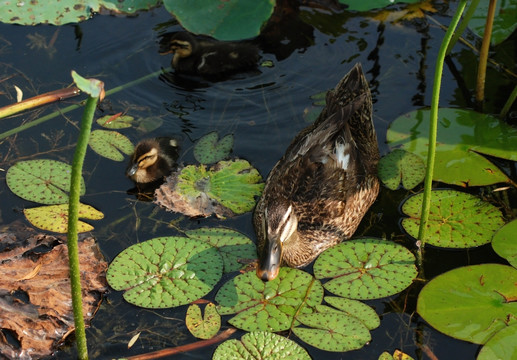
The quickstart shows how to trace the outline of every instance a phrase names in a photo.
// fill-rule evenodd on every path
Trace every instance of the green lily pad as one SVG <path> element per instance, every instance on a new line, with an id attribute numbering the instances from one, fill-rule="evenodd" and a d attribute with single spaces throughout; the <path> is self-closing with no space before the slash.
<path id="1" fill-rule="evenodd" d="M 378 360 L 415 360 L 410 356 L 408 355 L 399 350 L 395 350 L 393 354 L 391 354 L 385 351 L 379 356 Z"/>
<path id="2" fill-rule="evenodd" d="M 100 118 L 96 119 L 97 124 L 105 128 L 112 129 L 118 129 L 127 128 L 131 127 L 134 120 L 134 117 L 127 115 L 121 115 L 120 113 L 113 115 L 107 115 Z"/>
<path id="3" fill-rule="evenodd" d="M 321 303 L 323 296 L 323 289 L 319 281 L 314 279 L 310 274 L 297 269 L 281 268 L 278 276 L 273 281 L 265 282 L 259 279 L 254 272 L 249 272 L 239 275 L 230 281 L 224 284 L 218 292 L 215 299 L 219 303 L 218 312 L 222 315 L 238 314 L 228 320 L 230 324 L 238 328 L 248 331 L 269 331 L 273 332 L 286 330 L 290 328 L 294 320 L 294 315 L 313 312 L 312 308 Z"/>
<path id="4" fill-rule="evenodd" d="M 368 11 L 376 9 L 380 9 L 391 5 L 394 3 L 408 3 L 410 4 L 419 2 L 421 0 L 399 0 L 395 1 L 391 0 L 366 0 L 362 1 L 346 0 L 339 0 L 339 3 L 347 5 L 347 11 Z"/>
<path id="5" fill-rule="evenodd" d="M 23 199 L 44 204 L 62 204 L 68 202 L 68 194 L 70 187 L 71 166 L 63 162 L 52 160 L 29 160 L 17 163 L 9 168 L 6 177 L 7 184 L 11 191 Z M 85 191 L 84 179 L 81 179 L 81 195 L 84 195 Z"/>
<path id="6" fill-rule="evenodd" d="M 68 204 L 62 204 L 58 205 L 52 205 L 23 209 L 24 214 L 29 222 L 33 225 L 41 229 L 59 233 L 66 233 L 68 230 Z M 91 206 L 80 203 L 79 206 L 79 218 L 95 220 L 103 219 L 104 214 Z M 95 228 L 94 227 L 79 220 L 77 226 L 79 233 L 91 231 Z"/>
<path id="7" fill-rule="evenodd" d="M 187 310 L 186 319 L 186 325 L 189 331 L 196 337 L 202 339 L 209 339 L 216 335 L 221 326 L 221 318 L 216 309 L 216 306 L 212 303 L 208 303 L 205 308 L 205 317 L 202 316 L 200 307 L 196 304 L 191 304 Z"/>
<path id="8" fill-rule="evenodd" d="M 212 132 L 205 135 L 200 139 L 197 142 L 194 147 L 194 155 L 197 161 L 202 164 L 209 164 L 217 162 L 224 159 L 229 155 L 231 151 L 233 146 L 234 140 L 233 134 L 229 134 L 225 136 L 219 140 L 217 132 Z"/>
<path id="9" fill-rule="evenodd" d="M 314 266 L 314 276 L 318 279 L 332 278 L 323 285 L 331 293 L 347 298 L 364 300 L 381 298 L 395 294 L 405 289 L 410 285 L 417 274 L 414 255 L 406 248 L 390 241 L 375 239 L 357 239 L 346 241 L 324 251 L 316 260 Z"/>
<path id="10" fill-rule="evenodd" d="M 450 248 L 466 248 L 479 246 L 490 242 L 494 234 L 504 223 L 503 216 L 500 210 L 489 203 L 469 194 L 451 190 L 433 190 L 431 197 L 431 204 L 425 240 L 426 243 L 436 246 Z M 423 194 L 421 193 L 407 199 L 402 206 L 402 212 L 410 217 L 402 219 L 402 227 L 414 238 L 418 237 Z"/>
<path id="11" fill-rule="evenodd" d="M 440 108 L 438 116 L 438 130 L 435 168 L 433 178 L 434 180 L 461 186 L 480 186 L 509 181 L 508 177 L 496 166 L 487 159 L 483 154 L 510 160 L 517 161 L 517 130 L 509 125 L 492 116 L 475 112 L 470 110 Z M 387 135 L 387 140 L 391 147 L 400 146 L 405 150 L 421 156 L 425 161 L 427 157 L 428 134 L 429 128 L 429 110 L 418 110 L 399 117 L 390 125 Z"/>
<path id="12" fill-rule="evenodd" d="M 179 212 L 192 217 L 201 216 L 205 217 L 214 214 L 220 217 L 231 216 L 251 211 L 255 205 L 255 197 L 260 196 L 264 186 L 260 173 L 245 160 L 222 161 L 207 169 L 205 165 L 196 166 L 192 165 L 187 166 L 171 176 L 167 180 L 155 193 L 155 203 L 162 206 L 171 211 Z"/>
<path id="13" fill-rule="evenodd" d="M 97 153 L 102 156 L 115 161 L 123 161 L 124 157 L 123 153 L 130 156 L 134 152 L 134 147 L 130 140 L 126 136 L 114 131 L 98 130 L 94 130 L 91 134 L 89 142 L 90 147 Z"/>
<path id="14" fill-rule="evenodd" d="M 94 98 L 99 97 L 103 94 L 104 88 L 104 84 L 102 81 L 95 79 L 88 79 L 84 78 L 78 74 L 73 70 L 72 70 L 71 74 L 74 81 L 77 87 L 83 92 L 89 95 Z"/>
<path id="15" fill-rule="evenodd" d="M 158 116 L 151 116 L 143 118 L 142 118 L 137 121 L 138 125 L 136 129 L 142 132 L 147 133 L 151 132 L 157 129 L 162 126 L 163 122 L 163 118 Z"/>
<path id="16" fill-rule="evenodd" d="M 517 4 L 513 1 L 497 1 L 496 6 L 491 39 L 491 44 L 496 45 L 502 42 L 510 36 L 514 32 L 517 27 L 517 23 L 515 20 L 517 17 Z M 487 13 L 488 13 L 489 1 L 480 1 L 477 6 L 473 16 L 472 17 L 469 22 L 469 28 L 475 32 L 481 39 L 484 36 Z"/>
<path id="17" fill-rule="evenodd" d="M 363 323 L 367 328 L 367 329 L 372 330 L 376 328 L 380 325 L 380 320 L 377 314 L 374 309 L 360 301 L 338 297 L 327 296 L 324 298 L 327 303 L 340 310 L 349 316 L 353 316 Z"/>
<path id="18" fill-rule="evenodd" d="M 294 342 L 282 336 L 268 332 L 253 332 L 243 335 L 240 341 L 235 339 L 228 340 L 219 345 L 215 351 L 212 360 L 226 360 L 230 359 L 237 360 L 261 359 L 274 360 L 310 360 L 311 358 L 305 349 L 304 349 Z"/>
<path id="19" fill-rule="evenodd" d="M 186 231 L 186 235 L 190 238 L 197 239 L 208 243 L 218 250 L 223 260 L 225 272 L 237 271 L 245 267 L 252 260 L 256 259 L 257 256 L 255 244 L 246 236 L 234 230 L 226 228 L 206 228 Z"/>
<path id="20" fill-rule="evenodd" d="M 477 360 L 508 359 L 513 360 L 517 359 L 517 347 L 514 345 L 517 344 L 517 323 L 513 322 L 511 325 L 504 328 L 495 334 L 486 343 L 481 349 L 476 359 Z"/>
<path id="21" fill-rule="evenodd" d="M 146 308 L 167 308 L 187 304 L 202 297 L 212 290 L 221 277 L 223 266 L 222 260 L 217 250 L 208 244 L 197 240 L 181 237 L 160 237 L 130 246 L 119 254 L 110 265 L 106 275 L 109 285 L 116 290 L 125 290 L 124 297 L 129 303 Z"/>
<path id="22" fill-rule="evenodd" d="M 405 189 L 412 189 L 423 181 L 425 176 L 425 165 L 423 161 L 419 156 L 401 149 L 396 149 L 380 159 L 378 166 L 378 172 L 379 178 L 390 190 L 396 190 L 399 186 L 401 182 Z"/>
<path id="23" fill-rule="evenodd" d="M 492 242 L 492 246 L 495 252 L 500 256 L 506 259 L 512 266 L 517 268 L 517 243 L 516 239 L 517 229 L 517 220 L 514 220 L 509 223 L 505 225 L 496 232 L 493 238 Z"/>
<path id="24" fill-rule="evenodd" d="M 517 317 L 517 304 L 515 300 L 517 296 L 517 269 L 508 266 L 497 264 L 484 264 L 463 267 L 455 269 L 440 275 L 433 279 L 423 288 L 418 297 L 417 304 L 417 311 L 431 326 L 444 333 L 455 338 L 479 344 L 484 344 L 495 334 L 506 327 L 509 319 Z"/>

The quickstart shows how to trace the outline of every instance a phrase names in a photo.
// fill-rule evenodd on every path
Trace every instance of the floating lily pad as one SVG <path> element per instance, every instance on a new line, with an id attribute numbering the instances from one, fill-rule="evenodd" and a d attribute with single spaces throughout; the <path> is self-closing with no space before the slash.
<path id="1" fill-rule="evenodd" d="M 517 243 L 516 239 L 517 229 L 517 220 L 513 220 L 513 221 L 505 225 L 496 232 L 493 238 L 492 242 L 492 246 L 495 252 L 500 256 L 506 259 L 512 266 L 517 268 Z"/>
<path id="2" fill-rule="evenodd" d="M 110 286 L 116 290 L 125 290 L 124 297 L 129 303 L 146 308 L 167 308 L 187 304 L 207 294 L 221 278 L 223 266 L 222 260 L 216 249 L 209 245 L 198 240 L 181 237 L 160 237 L 133 245 L 119 254 L 109 266 L 106 277 Z"/>
<path id="3" fill-rule="evenodd" d="M 61 204 L 59 205 L 53 205 L 24 209 L 23 211 L 28 221 L 33 225 L 41 229 L 59 233 L 66 233 L 68 230 L 68 204 Z M 104 214 L 91 206 L 80 203 L 79 206 L 79 218 L 94 220 L 98 220 L 103 218 Z M 79 233 L 90 231 L 94 229 L 94 227 L 81 221 L 78 221 L 77 228 Z"/>
<path id="4" fill-rule="evenodd" d="M 186 325 L 189 331 L 196 337 L 202 339 L 209 339 L 216 335 L 221 326 L 221 318 L 216 309 L 216 306 L 212 303 L 208 303 L 205 308 L 205 316 L 203 317 L 201 313 L 201 308 L 197 304 L 193 304 L 188 307 L 186 317 Z"/>
<path id="5" fill-rule="evenodd" d="M 202 216 L 206 217 L 212 214 L 222 217 L 245 213 L 252 210 L 255 205 L 255 197 L 260 196 L 264 186 L 260 173 L 245 160 L 233 160 L 231 161 L 221 161 L 209 169 L 204 165 L 196 166 L 190 165 L 168 177 L 166 182 L 155 192 L 155 202 L 171 211 L 179 212 L 191 217 Z"/>
<path id="6" fill-rule="evenodd" d="M 404 247 L 390 241 L 374 239 L 357 239 L 348 240 L 325 251 L 317 258 L 314 267 L 314 274 L 317 279 L 331 278 L 324 285 L 325 289 L 334 294 L 353 299 L 359 299 L 363 300 L 380 298 L 396 294 L 409 286 L 417 274 L 414 255 Z"/>
<path id="7" fill-rule="evenodd" d="M 323 289 L 319 281 L 314 279 L 310 274 L 297 269 L 281 268 L 278 276 L 272 281 L 264 282 L 258 278 L 254 272 L 249 272 L 239 275 L 223 285 L 217 294 L 215 299 L 219 304 L 218 310 L 221 315 L 237 314 L 228 321 L 232 326 L 248 331 L 269 331 L 273 332 L 286 330 L 290 328 L 293 322 L 293 318 L 296 314 L 311 313 L 313 307 L 321 303 L 323 296 Z"/>
<path id="8" fill-rule="evenodd" d="M 202 164 L 208 164 L 215 163 L 225 158 L 229 155 L 231 151 L 233 146 L 234 140 L 233 134 L 229 134 L 225 136 L 219 140 L 217 132 L 212 132 L 205 135 L 200 139 L 197 142 L 194 147 L 194 155 L 197 161 Z"/>
<path id="9" fill-rule="evenodd" d="M 419 2 L 420 0 L 372 0 L 363 1 L 345 0 L 339 0 L 339 3 L 347 5 L 347 11 L 369 11 L 375 9 L 380 9 L 386 7 L 395 3 L 406 3 L 410 4 Z"/>
<path id="10" fill-rule="evenodd" d="M 360 321 L 370 330 L 377 328 L 380 324 L 380 320 L 377 314 L 374 309 L 360 301 L 338 297 L 326 296 L 325 301 L 329 304 L 340 310 L 348 315 L 356 318 Z"/>
<path id="11" fill-rule="evenodd" d="M 425 176 L 425 166 L 423 160 L 417 155 L 400 149 L 396 149 L 380 159 L 378 166 L 378 172 L 379 178 L 390 190 L 396 190 L 402 181 L 402 186 L 406 189 L 412 189 L 423 181 Z"/>
<path id="12" fill-rule="evenodd" d="M 115 161 L 124 161 L 124 156 L 122 153 L 129 155 L 133 154 L 134 147 L 130 140 L 125 136 L 115 131 L 97 130 L 92 131 L 89 143 L 90 147 L 97 153 L 102 156 Z"/>
<path id="13" fill-rule="evenodd" d="M 491 338 L 486 343 L 481 349 L 476 359 L 477 360 L 509 359 L 513 360 L 517 359 L 517 347 L 514 345 L 517 344 L 517 323 L 513 322 L 511 325 L 504 328 L 498 332 Z"/>
<path id="14" fill-rule="evenodd" d="M 484 344 L 497 332 L 507 327 L 508 320 L 517 317 L 517 308 L 515 300 L 517 296 L 517 270 L 509 266 L 497 264 L 484 264 L 463 267 L 455 269 L 440 275 L 433 279 L 423 288 L 418 297 L 417 306 L 417 311 L 431 326 L 444 333 L 455 338 L 479 344 Z"/>
<path id="15" fill-rule="evenodd" d="M 436 246 L 450 248 L 466 248 L 479 246 L 490 242 L 494 234 L 504 223 L 503 216 L 500 210 L 489 203 L 469 194 L 451 190 L 433 190 L 431 197 L 431 204 L 425 240 L 426 243 Z M 402 212 L 410 217 L 402 219 L 402 227 L 414 238 L 418 237 L 423 194 L 421 193 L 407 199 L 402 208 Z"/>
<path id="16" fill-rule="evenodd" d="M 483 154 L 510 160 L 517 161 L 517 130 L 495 117 L 468 110 L 440 108 L 439 112 L 436 156 L 436 160 L 433 178 L 434 180 L 461 186 L 480 186 L 509 181 L 508 177 L 496 166 L 486 158 Z M 430 110 L 418 110 L 399 117 L 390 126 L 387 133 L 387 140 L 391 147 L 400 146 L 405 150 L 421 156 L 425 160 L 427 156 Z"/>
<path id="17" fill-rule="evenodd" d="M 96 119 L 97 124 L 105 128 L 112 129 L 118 129 L 127 128 L 131 127 L 134 120 L 133 116 L 125 115 L 121 115 L 120 113 L 113 115 L 107 115 L 100 118 Z"/>
<path id="18" fill-rule="evenodd" d="M 252 260 L 256 259 L 257 256 L 255 244 L 246 236 L 234 230 L 226 228 L 201 228 L 199 229 L 186 231 L 186 235 L 190 238 L 197 239 L 208 243 L 216 248 L 220 253 L 224 263 L 224 271 L 226 272 L 237 271 L 243 268 Z"/>
<path id="19" fill-rule="evenodd" d="M 9 168 L 6 177 L 7 184 L 11 191 L 23 199 L 44 204 L 62 204 L 68 202 L 68 194 L 70 187 L 71 166 L 62 162 L 51 160 L 29 160 L 17 163 Z M 84 179 L 81 179 L 81 196 L 85 193 Z"/>
<path id="20" fill-rule="evenodd" d="M 310 360 L 311 358 L 308 353 L 304 349 L 294 342 L 282 336 L 268 332 L 252 332 L 243 335 L 240 341 L 235 339 L 228 340 L 218 346 L 213 356 L 212 360 L 226 360 L 230 359 L 239 360 L 256 359 L 279 360 Z"/>
<path id="21" fill-rule="evenodd" d="M 403 352 L 399 350 L 395 350 L 393 354 L 391 354 L 385 351 L 379 356 L 378 360 L 414 360 L 412 357 Z"/>

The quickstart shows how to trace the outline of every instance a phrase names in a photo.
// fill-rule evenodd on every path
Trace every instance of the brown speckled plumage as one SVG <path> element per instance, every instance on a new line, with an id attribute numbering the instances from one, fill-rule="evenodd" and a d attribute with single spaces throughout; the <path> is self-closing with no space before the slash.
<path id="1" fill-rule="evenodd" d="M 352 236 L 364 215 L 378 195 L 379 187 L 376 171 L 379 155 L 377 140 L 372 119 L 372 101 L 370 92 L 360 64 L 356 64 L 352 70 L 341 80 L 334 90 L 328 92 L 325 107 L 316 122 L 297 135 L 283 156 L 270 172 L 263 193 L 256 206 L 253 221 L 258 240 L 259 257 L 258 276 L 268 281 L 276 277 L 280 264 L 295 267 L 303 267 L 313 261 L 322 251 Z"/>

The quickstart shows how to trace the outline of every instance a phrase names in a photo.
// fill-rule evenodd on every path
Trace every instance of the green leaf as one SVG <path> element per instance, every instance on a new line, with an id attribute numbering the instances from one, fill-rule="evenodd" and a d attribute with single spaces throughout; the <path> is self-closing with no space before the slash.
<path id="1" fill-rule="evenodd" d="M 504 223 L 503 216 L 500 210 L 489 203 L 469 194 L 451 190 L 434 190 L 431 194 L 431 204 L 425 240 L 426 243 L 436 246 L 450 248 L 466 248 L 479 246 L 490 242 L 494 234 Z M 402 219 L 402 225 L 405 231 L 414 238 L 418 237 L 423 194 L 421 193 L 407 199 L 402 206 L 402 212 L 410 217 Z"/>
<path id="2" fill-rule="evenodd" d="M 74 81 L 76 85 L 81 91 L 86 93 L 90 95 L 91 97 L 95 98 L 100 96 L 103 91 L 104 85 L 102 81 L 95 79 L 86 79 L 82 77 L 73 70 L 72 70 L 71 74 Z"/>
<path id="3" fill-rule="evenodd" d="M 351 0 L 339 0 L 339 3 L 347 5 L 347 11 L 369 11 L 375 9 L 380 9 L 391 5 L 394 3 L 408 3 L 410 4 L 418 2 L 422 0 L 399 0 L 395 1 L 391 0 L 365 0 L 361 1 Z"/>
<path id="4" fill-rule="evenodd" d="M 441 108 L 438 114 L 438 132 L 435 170 L 433 180 L 463 186 L 480 186 L 509 181 L 508 177 L 496 166 L 483 156 L 483 154 L 510 160 L 517 161 L 517 130 L 495 117 L 468 110 Z M 418 110 L 397 118 L 389 127 L 386 139 L 391 147 L 400 146 L 405 150 L 417 154 L 425 160 L 427 156 L 428 133 L 429 127 L 429 110 Z"/>
<path id="5" fill-rule="evenodd" d="M 514 1 L 497 1 L 493 25 L 491 41 L 492 45 L 496 45 L 502 42 L 510 36 L 514 32 L 517 27 L 517 23 L 515 20 L 517 17 L 517 3 Z M 485 30 L 486 19 L 488 11 L 489 1 L 480 1 L 472 17 L 469 22 L 469 27 L 481 38 L 484 36 Z"/>
<path id="6" fill-rule="evenodd" d="M 221 277 L 223 266 L 222 260 L 215 248 L 201 241 L 180 237 L 160 237 L 133 245 L 120 253 L 109 266 L 106 277 L 110 286 L 116 290 L 125 290 L 124 297 L 129 303 L 146 308 L 167 308 L 187 304 L 202 297 L 212 290 Z"/>
<path id="7" fill-rule="evenodd" d="M 197 239 L 208 243 L 218 250 L 224 262 L 224 271 L 227 272 L 237 271 L 245 267 L 252 260 L 256 259 L 257 256 L 255 244 L 246 236 L 234 230 L 226 228 L 210 228 L 207 227 L 198 229 L 186 231 L 186 235 L 190 238 Z"/>
<path id="8" fill-rule="evenodd" d="M 23 199 L 44 204 L 62 204 L 68 202 L 68 194 L 70 187 L 71 166 L 62 162 L 53 160 L 29 160 L 17 163 L 9 168 L 6 177 L 7 184 L 11 191 Z M 81 179 L 81 195 L 84 195 L 85 191 L 84 179 Z"/>
<path id="9" fill-rule="evenodd" d="M 196 304 L 191 304 L 187 310 L 186 319 L 186 325 L 189 331 L 196 337 L 202 339 L 209 339 L 216 335 L 221 326 L 221 318 L 216 309 L 216 306 L 212 303 L 208 303 L 205 308 L 205 317 L 202 316 L 200 307 Z"/>
<path id="10" fill-rule="evenodd" d="M 514 220 L 509 223 L 505 225 L 496 232 L 493 238 L 492 242 L 492 246 L 495 252 L 500 256 L 506 259 L 512 266 L 517 268 L 517 243 L 516 239 L 517 229 L 517 220 Z"/>
<path id="11" fill-rule="evenodd" d="M 94 130 L 91 134 L 89 142 L 90 147 L 97 153 L 102 156 L 115 161 L 124 161 L 124 156 L 122 153 L 129 155 L 133 154 L 134 147 L 130 140 L 126 136 L 114 131 L 98 130 Z"/>
<path id="12" fill-rule="evenodd" d="M 377 328 L 380 324 L 380 320 L 377 314 L 374 309 L 367 305 L 359 301 L 355 300 L 338 297 L 327 296 L 323 299 L 328 303 L 348 315 L 356 318 L 360 321 L 370 330 Z"/>
<path id="13" fill-rule="evenodd" d="M 401 182 L 405 189 L 412 189 L 423 181 L 425 176 L 425 165 L 423 161 L 419 156 L 401 149 L 395 149 L 380 159 L 378 166 L 378 172 L 379 178 L 390 190 L 396 190 Z"/>
<path id="14" fill-rule="evenodd" d="M 344 297 L 363 300 L 380 298 L 396 294 L 409 286 L 417 274 L 414 255 L 404 247 L 390 241 L 375 239 L 356 239 L 346 241 L 324 251 L 316 260 L 314 266 L 314 276 L 318 279 L 332 278 L 323 285 L 331 293 Z"/>
<path id="15" fill-rule="evenodd" d="M 481 349 L 476 359 L 477 360 L 508 359 L 513 360 L 517 359 L 517 347 L 514 345 L 517 344 L 517 323 L 513 322 L 511 326 L 507 326 L 498 332 L 491 338 L 486 343 Z"/>
<path id="16" fill-rule="evenodd" d="M 217 132 L 212 132 L 207 134 L 197 141 L 194 147 L 194 155 L 197 161 L 202 164 L 209 164 L 217 162 L 227 157 L 230 153 L 234 142 L 234 138 L 232 134 L 228 134 L 218 141 L 218 136 Z"/>
<path id="17" fill-rule="evenodd" d="M 431 326 L 444 333 L 455 338 L 479 344 L 484 344 L 496 333 L 507 326 L 508 319 L 517 317 L 517 308 L 515 300 L 517 296 L 517 270 L 509 266 L 497 264 L 484 264 L 463 267 L 455 269 L 440 275 L 433 279 L 423 288 L 418 297 L 417 304 L 417 311 Z"/>
<path id="18" fill-rule="evenodd" d="M 97 124 L 105 128 L 112 129 L 118 129 L 127 128 L 131 127 L 134 120 L 132 116 L 116 114 L 114 115 L 107 115 L 100 118 L 96 119 Z"/>
<path id="19" fill-rule="evenodd" d="M 234 339 L 226 341 L 216 348 L 212 360 L 226 360 L 230 359 L 235 360 L 261 359 L 274 360 L 310 360 L 311 358 L 307 352 L 296 343 L 282 336 L 267 332 L 253 332 L 243 335 L 240 341 Z"/>
<path id="20" fill-rule="evenodd" d="M 297 269 L 281 268 L 278 276 L 272 281 L 264 282 L 258 278 L 254 272 L 249 272 L 239 275 L 223 285 L 217 294 L 215 299 L 219 304 L 218 310 L 221 315 L 238 314 L 229 320 L 230 324 L 238 328 L 248 331 L 269 331 L 273 332 L 286 330 L 290 328 L 295 314 L 311 313 L 313 307 L 321 303 L 323 295 L 323 289 L 319 281 L 314 279 L 310 274 Z"/>
<path id="21" fill-rule="evenodd" d="M 59 233 L 66 233 L 68 229 L 68 204 L 61 204 L 59 205 L 53 205 L 24 209 L 23 211 L 28 221 L 33 225 L 41 229 Z M 103 213 L 88 205 L 80 203 L 79 206 L 79 218 L 98 220 L 104 217 Z M 94 229 L 91 225 L 78 220 L 77 228 L 79 233 L 91 231 Z"/>

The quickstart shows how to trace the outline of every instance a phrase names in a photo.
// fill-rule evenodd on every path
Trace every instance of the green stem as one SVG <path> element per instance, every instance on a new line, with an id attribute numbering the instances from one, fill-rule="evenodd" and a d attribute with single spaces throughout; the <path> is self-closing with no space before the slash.
<path id="1" fill-rule="evenodd" d="M 483 108 L 484 96 L 486 73 L 486 70 L 493 26 L 493 22 L 495 15 L 496 6 L 497 0 L 490 0 L 487 15 L 484 34 L 480 51 L 477 79 L 476 88 L 475 99 L 476 103 L 476 107 L 478 111 L 482 112 Z"/>
<path id="2" fill-rule="evenodd" d="M 88 354 L 84 321 L 82 309 L 82 298 L 78 246 L 78 232 L 77 228 L 79 211 L 79 202 L 81 185 L 82 171 L 85 156 L 90 135 L 91 128 L 98 99 L 98 97 L 89 97 L 87 101 L 81 123 L 80 132 L 74 155 L 72 167 L 70 193 L 69 198 L 68 223 L 68 247 L 71 287 L 73 309 L 75 325 L 75 333 L 79 359 L 88 359 Z"/>
<path id="3" fill-rule="evenodd" d="M 480 0 L 472 0 L 463 18 L 461 23 L 458 27 L 453 36 L 448 46 L 446 53 L 446 55 L 449 55 L 457 41 L 459 40 L 461 36 L 464 32 L 467 27 L 469 22 L 473 15 L 478 5 Z"/>
<path id="4" fill-rule="evenodd" d="M 425 244 L 425 237 L 431 201 L 431 192 L 434 169 L 437 131 L 439 98 L 444 59 L 446 54 L 446 50 L 466 5 L 466 0 L 461 0 L 454 16 L 445 35 L 440 48 L 436 62 L 430 115 L 429 136 L 429 141 L 427 160 L 427 167 L 424 186 L 423 200 L 418 238 L 421 244 L 419 254 L 419 263 L 422 259 L 421 250 Z"/>
<path id="5" fill-rule="evenodd" d="M 513 90 L 503 108 L 501 111 L 500 115 L 501 119 L 504 119 L 506 116 L 512 105 L 517 97 L 517 85 L 516 85 Z"/>

